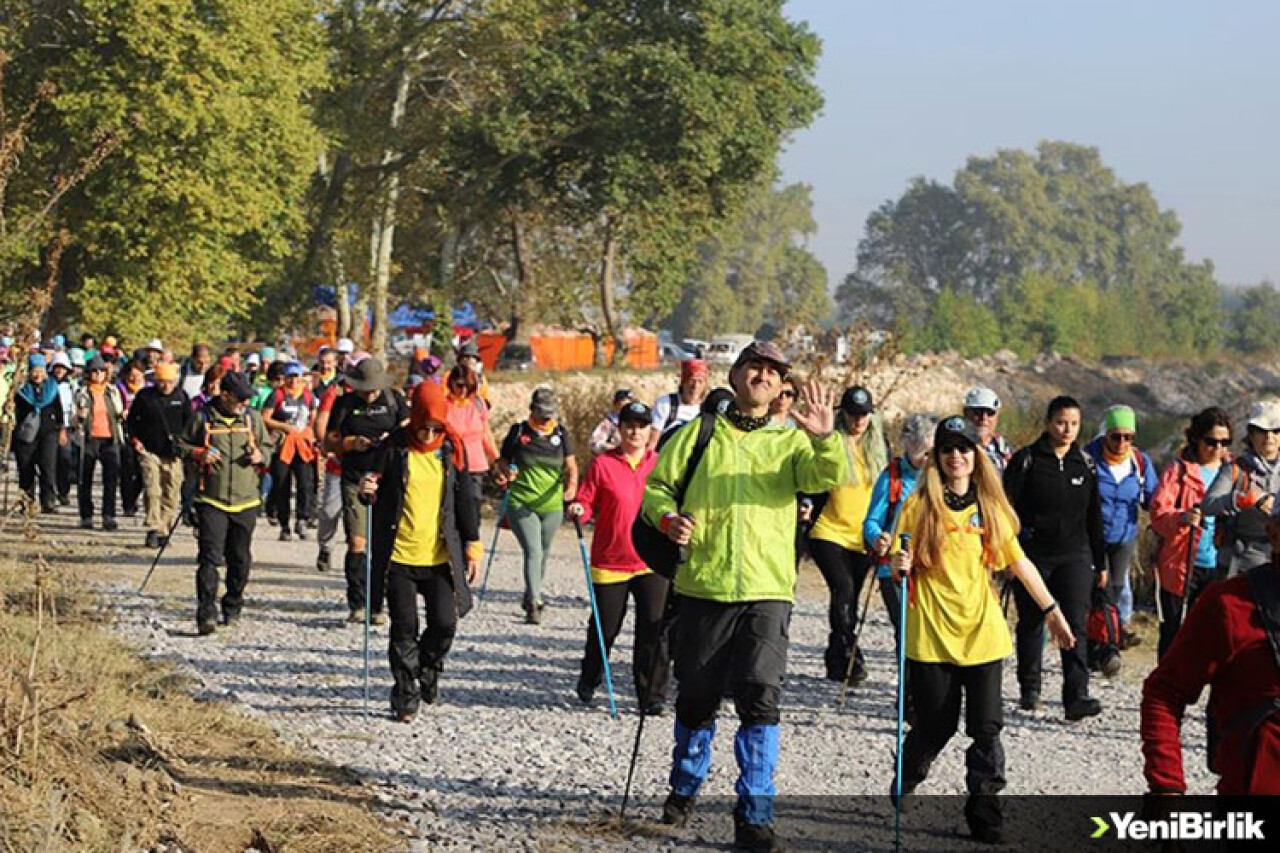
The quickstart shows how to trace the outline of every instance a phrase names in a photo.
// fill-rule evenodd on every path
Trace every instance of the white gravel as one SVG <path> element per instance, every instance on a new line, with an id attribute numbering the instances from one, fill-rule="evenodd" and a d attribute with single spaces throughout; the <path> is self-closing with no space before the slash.
<path id="1" fill-rule="evenodd" d="M 722 798 L 701 807 L 691 827 L 674 831 L 656 825 L 657 806 L 665 795 L 672 720 L 670 712 L 646 723 L 636 775 L 633 823 L 613 821 L 622 792 L 637 722 L 629 672 L 630 620 L 613 655 L 621 719 L 610 719 L 602 689 L 593 708 L 582 708 L 573 693 L 588 611 L 582 567 L 572 528 L 562 529 L 550 560 L 545 621 L 537 627 L 522 624 L 518 550 L 509 532 L 502 532 L 487 601 L 463 620 L 442 680 L 440 705 L 424 707 L 411 725 L 398 724 L 387 717 L 386 628 L 374 629 L 370 714 L 362 713 L 362 628 L 346 625 L 340 549 L 331 574 L 314 571 L 315 543 L 279 543 L 273 528 L 260 524 L 242 624 L 205 639 L 194 635 L 194 600 L 170 595 L 138 597 L 131 589 L 109 588 L 119 631 L 151 656 L 175 662 L 195 677 L 205 694 L 234 701 L 271 722 L 280 735 L 364 776 L 389 814 L 399 821 L 411 849 L 631 849 L 636 848 L 722 849 L 731 836 L 730 803 L 736 771 L 732 755 L 733 716 L 730 702 L 722 712 L 705 798 Z M 784 801 L 783 808 L 815 819 L 791 830 L 793 838 L 841 816 L 861 829 L 856 840 L 836 833 L 805 848 L 891 849 L 892 813 L 885 797 L 893 771 L 895 667 L 888 621 L 877 599 L 863 634 L 871 678 L 851 693 L 844 711 L 834 710 L 838 686 L 821 679 L 826 628 L 825 601 L 812 594 L 797 603 L 784 699 L 782 749 L 777 781 L 780 796 L 824 799 Z M 1105 705 L 1101 717 L 1069 725 L 1055 700 L 1035 716 L 1018 711 L 1012 659 L 1005 663 L 1007 794 L 1141 794 L 1137 684 L 1094 680 L 1092 691 Z M 963 794 L 965 737 L 961 730 L 939 758 L 921 794 Z M 1197 709 L 1186 715 L 1187 771 L 1192 792 L 1211 792 L 1213 781 L 1203 766 L 1203 712 Z M 181 534 L 160 572 L 194 572 L 194 541 Z M 944 847 L 938 835 L 907 817 L 907 849 Z M 1046 652 L 1045 697 L 1057 697 L 1060 683 L 1056 653 Z"/>

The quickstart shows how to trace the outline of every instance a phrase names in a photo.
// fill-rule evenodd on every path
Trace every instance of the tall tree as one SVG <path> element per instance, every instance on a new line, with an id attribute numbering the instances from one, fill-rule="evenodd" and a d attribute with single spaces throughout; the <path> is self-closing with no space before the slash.
<path id="1" fill-rule="evenodd" d="M 132 127 L 125 144 L 53 212 L 55 223 L 69 234 L 55 307 L 67 319 L 121 332 L 135 340 L 144 334 L 224 331 L 245 321 L 254 309 L 262 282 L 278 269 L 300 222 L 300 205 L 320 143 L 306 101 L 325 76 L 312 0 L 207 0 L 195 5 L 151 0 L 34 0 L 0 19 L 0 46 L 14 57 L 8 81 L 20 102 L 43 80 L 57 87 L 48 116 L 29 145 L 33 176 L 57 172 L 56 164 L 87 156 L 99 128 Z"/>

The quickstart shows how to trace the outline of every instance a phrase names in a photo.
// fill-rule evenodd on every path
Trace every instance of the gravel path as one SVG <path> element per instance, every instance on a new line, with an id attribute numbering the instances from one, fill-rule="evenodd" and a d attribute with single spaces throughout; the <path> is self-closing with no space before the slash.
<path id="1" fill-rule="evenodd" d="M 730 800 L 736 771 L 732 757 L 733 712 L 723 713 L 705 799 L 723 798 L 704 805 L 689 828 L 671 832 L 653 823 L 665 790 L 671 735 L 671 713 L 646 723 L 635 785 L 641 803 L 629 814 L 641 820 L 623 824 L 612 817 L 622 792 L 637 721 L 629 671 L 630 620 L 613 654 L 622 720 L 610 720 L 602 692 L 595 706 L 584 709 L 572 694 L 588 615 L 582 568 L 571 527 L 561 530 L 550 561 L 545 622 L 536 628 L 521 623 L 518 551 L 510 533 L 502 533 L 487 601 L 463 621 L 441 684 L 441 704 L 426 707 L 409 726 L 387 718 L 386 628 L 374 631 L 371 715 L 362 715 L 362 628 L 346 625 L 341 572 L 316 573 L 314 543 L 281 543 L 264 523 L 255 542 L 255 563 L 242 624 L 206 639 L 195 636 L 191 587 L 195 547 L 189 534 L 179 534 L 157 573 L 164 576 L 144 598 L 118 583 L 109 585 L 119 631 L 149 655 L 175 662 L 195 676 L 208 696 L 229 699 L 268 719 L 285 738 L 366 776 L 386 810 L 400 821 L 412 849 L 632 849 L 636 848 L 722 849 L 731 836 Z M 892 812 L 885 797 L 892 775 L 894 665 L 889 624 L 877 600 L 863 634 L 871 678 L 850 694 L 845 710 L 834 710 L 838 686 L 821 679 L 826 626 L 824 592 L 809 566 L 792 624 L 792 646 L 784 698 L 782 755 L 777 780 L 790 837 L 801 849 L 892 849 Z M 1136 682 L 1095 680 L 1093 690 L 1106 709 L 1100 718 L 1067 724 L 1056 701 L 1036 716 L 1018 711 L 1011 659 L 1006 665 L 1005 743 L 1009 794 L 1135 794 L 1144 790 L 1137 733 L 1139 690 Z M 908 849 L 966 848 L 946 831 L 959 820 L 959 801 L 947 800 L 947 812 L 931 822 L 907 816 L 905 843 Z M 961 732 L 940 756 L 921 794 L 962 794 L 966 739 Z M 1212 782 L 1203 767 L 1203 712 L 1188 713 L 1186 762 L 1192 791 L 1211 792 Z M 1056 696 L 1060 683 L 1056 654 L 1046 654 L 1045 696 Z"/>

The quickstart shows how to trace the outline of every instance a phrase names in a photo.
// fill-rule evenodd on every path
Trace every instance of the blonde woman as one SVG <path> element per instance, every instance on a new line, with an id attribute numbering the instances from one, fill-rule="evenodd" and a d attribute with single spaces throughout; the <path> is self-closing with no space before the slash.
<path id="1" fill-rule="evenodd" d="M 999 473 L 984 453 L 977 452 L 981 442 L 973 425 L 955 415 L 941 422 L 936 430 L 932 460 L 904 508 L 894 539 L 892 568 L 896 582 L 904 573 L 911 577 L 905 639 L 908 679 L 915 713 L 902 753 L 902 794 L 909 795 L 923 782 L 934 759 L 957 731 L 964 694 L 966 731 L 972 740 L 966 755 L 968 798 L 964 814 L 975 839 L 996 844 L 1002 839 L 1002 809 L 996 795 L 1005 786 L 1001 696 L 1002 661 L 1014 651 L 1010 633 L 990 581 L 991 573 L 1009 568 L 1038 604 L 1050 634 L 1059 647 L 1070 648 L 1076 641 L 1062 612 L 1018 542 L 1019 521 L 1004 494 Z M 902 534 L 911 535 L 903 549 Z"/>
<path id="2" fill-rule="evenodd" d="M 872 564 L 862 533 L 875 481 L 888 462 L 888 450 L 870 393 L 865 387 L 855 386 L 845 390 L 840 401 L 838 431 L 842 433 L 850 461 L 851 479 L 830 491 L 809 536 L 808 549 L 829 588 L 829 638 L 824 656 L 826 676 L 829 680 L 842 682 L 848 677 L 853 684 L 866 678 L 866 668 L 854 638 L 859 595 Z"/>

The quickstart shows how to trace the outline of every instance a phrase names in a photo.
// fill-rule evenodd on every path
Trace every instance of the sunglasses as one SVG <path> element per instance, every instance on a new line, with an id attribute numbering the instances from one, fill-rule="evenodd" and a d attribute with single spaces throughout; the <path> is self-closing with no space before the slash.
<path id="1" fill-rule="evenodd" d="M 1107 435 L 1108 440 L 1118 443 L 1130 443 L 1134 441 L 1136 435 L 1127 433 L 1111 433 Z"/>
<path id="2" fill-rule="evenodd" d="M 967 454 L 974 452 L 975 448 L 972 445 L 959 443 L 951 443 L 938 446 L 938 452 L 939 456 L 944 456 L 953 453 Z"/>
<path id="3" fill-rule="evenodd" d="M 1218 439 L 1207 437 L 1202 437 L 1201 441 L 1206 447 L 1213 448 L 1227 448 L 1230 444 L 1231 439 Z"/>
<path id="4" fill-rule="evenodd" d="M 429 436 L 434 436 L 444 434 L 445 430 L 445 427 L 439 426 L 426 425 L 419 428 L 419 433 L 424 433 Z"/>
<path id="5" fill-rule="evenodd" d="M 780 392 L 779 396 L 785 398 L 789 398 L 794 399 L 796 396 L 796 392 L 792 390 L 784 390 Z"/>
<path id="6" fill-rule="evenodd" d="M 975 418 L 994 418 L 997 413 L 995 410 L 989 409 L 983 409 L 971 408 L 967 411 Z"/>
<path id="7" fill-rule="evenodd" d="M 1252 431 L 1263 434 L 1280 435 L 1280 428 L 1266 429 L 1251 425 L 1248 427 Z"/>

